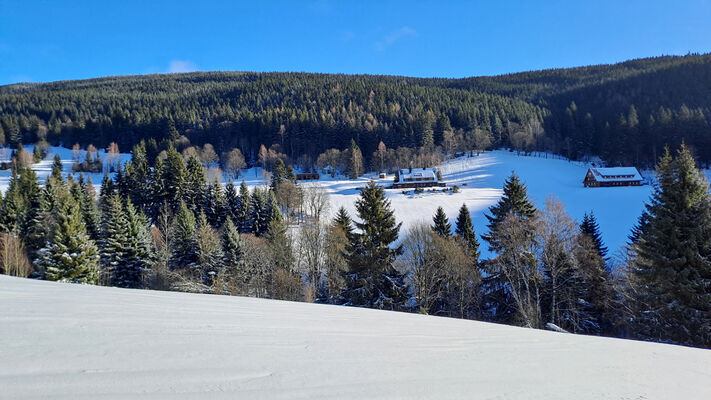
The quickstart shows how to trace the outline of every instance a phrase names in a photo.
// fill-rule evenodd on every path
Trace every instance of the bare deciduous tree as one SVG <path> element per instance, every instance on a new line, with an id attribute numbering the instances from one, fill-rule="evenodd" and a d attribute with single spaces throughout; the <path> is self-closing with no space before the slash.
<path id="1" fill-rule="evenodd" d="M 21 239 L 9 233 L 2 233 L 0 236 L 0 269 L 4 274 L 21 277 L 26 277 L 30 275 L 33 270 L 28 258 L 24 244 Z"/>
<path id="2" fill-rule="evenodd" d="M 237 147 L 228 152 L 223 154 L 223 166 L 227 172 L 231 177 L 235 179 L 239 176 L 240 170 L 246 167 L 245 159 L 241 151 Z"/>

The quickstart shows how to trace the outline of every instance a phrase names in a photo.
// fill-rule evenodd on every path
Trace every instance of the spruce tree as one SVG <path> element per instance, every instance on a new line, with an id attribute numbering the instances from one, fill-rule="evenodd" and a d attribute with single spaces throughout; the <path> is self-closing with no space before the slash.
<path id="1" fill-rule="evenodd" d="M 252 227 L 250 222 L 250 218 L 252 214 L 252 201 L 250 193 L 244 180 L 243 180 L 240 186 L 238 207 L 236 211 L 236 217 L 234 222 L 238 230 L 242 233 L 246 233 L 251 231 Z"/>
<path id="2" fill-rule="evenodd" d="M 251 228 L 251 232 L 256 236 L 260 236 L 265 235 L 268 229 L 269 208 L 267 201 L 265 190 L 259 188 L 255 188 L 251 196 L 251 208 L 249 221 L 249 225 Z"/>
<path id="3" fill-rule="evenodd" d="M 221 237 L 223 249 L 225 267 L 234 271 L 241 271 L 243 267 L 243 257 L 242 242 L 237 229 L 229 216 L 225 220 L 222 230 L 222 237 Z"/>
<path id="4" fill-rule="evenodd" d="M 235 186 L 231 178 L 225 186 L 224 196 L 225 212 L 226 213 L 225 218 L 228 217 L 231 219 L 233 224 L 238 217 L 240 206 L 240 198 Z"/>
<path id="5" fill-rule="evenodd" d="M 340 227 L 349 239 L 353 232 L 352 220 L 345 208 L 342 205 L 337 212 L 336 216 L 335 216 L 333 221 L 334 225 Z"/>
<path id="6" fill-rule="evenodd" d="M 597 221 L 592 210 L 590 213 L 585 213 L 583 219 L 582 223 L 580 225 L 581 232 L 591 238 L 594 243 L 600 257 L 604 259 L 606 258 L 608 251 L 607 247 L 604 246 L 599 229 Z"/>
<path id="7" fill-rule="evenodd" d="M 207 186 L 207 190 L 205 194 L 204 201 L 202 208 L 210 225 L 216 228 L 221 226 L 227 212 L 227 207 L 225 198 L 222 187 L 218 180 L 216 178 L 212 183 Z"/>
<path id="8" fill-rule="evenodd" d="M 124 212 L 126 220 L 125 231 L 124 235 L 126 239 L 123 250 L 124 258 L 124 263 L 119 270 L 120 272 L 118 285 L 122 287 L 138 288 L 143 286 L 143 276 L 153 263 L 153 249 L 149 226 L 147 219 L 143 213 L 136 209 L 130 199 L 126 199 L 125 212 Z"/>
<path id="9" fill-rule="evenodd" d="M 170 265 L 171 269 L 179 269 L 192 265 L 196 262 L 195 245 L 194 239 L 196 228 L 196 221 L 194 213 L 189 209 L 185 203 L 180 201 L 174 222 Z"/>
<path id="10" fill-rule="evenodd" d="M 87 232 L 92 239 L 96 241 L 100 239 L 101 221 L 101 215 L 96 200 L 96 195 L 94 187 L 90 180 L 89 180 L 87 184 L 82 186 L 80 203 L 81 211 L 85 224 L 87 228 Z"/>
<path id="11" fill-rule="evenodd" d="M 201 212 L 198 217 L 197 222 L 194 241 L 195 245 L 195 261 L 191 266 L 196 276 L 202 279 L 204 284 L 211 285 L 223 266 L 224 256 L 220 237 L 210 224 L 205 214 Z"/>
<path id="12" fill-rule="evenodd" d="M 100 250 L 102 270 L 102 279 L 105 284 L 116 286 L 121 286 L 125 274 L 119 270 L 125 266 L 125 246 L 127 241 L 126 232 L 127 219 L 124 213 L 121 199 L 118 194 L 113 194 L 107 201 L 102 218 L 102 238 L 100 242 Z"/>
<path id="13" fill-rule="evenodd" d="M 489 232 L 482 237 L 489 243 L 490 250 L 498 252 L 501 247 L 498 237 L 498 227 L 508 216 L 511 212 L 518 218 L 528 219 L 534 216 L 536 212 L 536 208 L 527 197 L 527 190 L 525 185 L 521 183 L 517 175 L 513 172 L 505 182 L 503 188 L 503 196 L 497 203 L 489 209 L 491 215 L 485 215 L 489 222 L 488 226 Z"/>
<path id="14" fill-rule="evenodd" d="M 202 165 L 196 156 L 191 156 L 188 160 L 186 170 L 187 174 L 185 184 L 185 191 L 183 199 L 191 210 L 198 212 L 201 210 L 205 200 L 206 186 L 206 176 Z"/>
<path id="15" fill-rule="evenodd" d="M 65 190 L 58 202 L 58 211 L 51 239 L 47 246 L 40 251 L 39 258 L 37 265 L 44 273 L 46 280 L 91 284 L 99 283 L 99 253 L 94 241 L 88 237 L 79 206 Z"/>
<path id="16" fill-rule="evenodd" d="M 274 167 L 272 171 L 271 183 L 271 187 L 272 191 L 276 191 L 279 185 L 283 180 L 287 179 L 287 170 L 283 161 L 281 158 L 277 158 Z"/>
<path id="17" fill-rule="evenodd" d="M 60 154 L 55 154 L 53 161 L 52 171 L 51 172 L 51 176 L 58 180 L 58 181 L 62 181 L 62 169 L 63 167 L 61 159 L 59 155 Z"/>
<path id="18" fill-rule="evenodd" d="M 459 213 L 456 222 L 456 235 L 462 239 L 466 245 L 467 252 L 474 260 L 477 264 L 480 256 L 479 245 L 472 222 L 470 213 L 466 205 L 463 204 L 459 211 Z"/>
<path id="19" fill-rule="evenodd" d="M 635 312 L 633 326 L 637 335 L 642 338 L 695 346 L 711 347 L 711 261 L 711 199 L 709 195 L 709 186 L 702 172 L 696 169 L 694 159 L 684 144 L 673 159 L 668 149 L 657 166 L 658 183 L 646 208 L 648 219 L 637 241 L 633 246 L 634 255 L 631 264 L 631 270 L 636 286 L 633 303 Z"/>
<path id="20" fill-rule="evenodd" d="M 448 238 L 451 237 L 451 225 L 446 214 L 441 206 L 436 209 L 437 210 L 433 218 L 433 225 L 431 228 L 433 232 L 442 237 Z"/>
<path id="21" fill-rule="evenodd" d="M 46 187 L 34 195 L 30 202 L 30 212 L 27 217 L 27 221 L 23 236 L 30 259 L 34 260 L 38 258 L 38 252 L 46 245 L 54 226 L 54 218 L 51 207 L 49 197 L 53 189 Z"/>
<path id="22" fill-rule="evenodd" d="M 172 147 L 167 150 L 167 156 L 160 169 L 162 173 L 159 178 L 154 179 L 153 186 L 154 204 L 161 204 L 166 201 L 174 212 L 178 209 L 181 201 L 191 195 L 186 189 L 188 178 L 188 173 L 183 158 L 177 150 Z"/>
<path id="23" fill-rule="evenodd" d="M 397 240 L 401 224 L 396 222 L 390 203 L 385 196 L 384 189 L 371 180 L 369 184 L 361 190 L 360 198 L 356 202 L 356 209 L 361 222 L 354 223 L 359 231 L 351 235 L 351 247 L 352 251 L 349 257 L 349 268 L 345 276 L 346 286 L 343 296 L 349 305 L 372 307 L 384 309 L 397 309 L 401 307 L 405 296 L 403 277 L 393 266 L 394 259 L 400 251 L 399 247 L 393 250 L 390 246 Z"/>

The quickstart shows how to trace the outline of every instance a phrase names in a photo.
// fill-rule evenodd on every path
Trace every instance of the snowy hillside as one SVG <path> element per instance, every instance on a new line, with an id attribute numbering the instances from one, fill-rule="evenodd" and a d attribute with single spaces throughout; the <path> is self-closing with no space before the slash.
<path id="1" fill-rule="evenodd" d="M 0 398 L 167 398 L 282 399 L 287 398 L 516 399 L 711 399 L 711 351 L 683 347 L 613 339 L 579 336 L 470 321 L 382 311 L 245 298 L 133 290 L 56 283 L 0 276 Z"/>
<path id="2" fill-rule="evenodd" d="M 419 220 L 425 220 L 429 223 L 438 206 L 442 206 L 453 223 L 461 204 L 466 203 L 472 213 L 472 218 L 478 235 L 486 232 L 487 221 L 485 214 L 490 206 L 496 203 L 501 195 L 501 189 L 506 178 L 514 171 L 528 187 L 528 193 L 539 208 L 543 208 L 547 196 L 554 195 L 562 201 L 573 218 L 580 221 L 585 212 L 594 211 L 604 240 L 612 255 L 626 243 L 627 237 L 642 211 L 645 202 L 651 194 L 652 186 L 630 187 L 586 188 L 581 184 L 589 165 L 555 158 L 525 157 L 506 151 L 493 151 L 469 158 L 459 158 L 446 163 L 441 168 L 444 180 L 449 186 L 456 185 L 460 186 L 460 193 L 427 192 L 417 195 L 412 192 L 405 196 L 401 190 L 388 190 L 387 194 L 392 203 L 398 221 L 403 221 L 403 229 Z M 341 206 L 345 206 L 351 215 L 355 215 L 354 203 L 358 194 L 357 187 L 366 185 L 368 178 L 363 178 L 357 182 L 346 180 L 325 181 L 321 183 L 330 193 L 334 212 Z M 484 244 L 482 254 L 485 258 L 490 256 Z M 391 175 L 383 184 L 389 184 L 392 179 Z"/>

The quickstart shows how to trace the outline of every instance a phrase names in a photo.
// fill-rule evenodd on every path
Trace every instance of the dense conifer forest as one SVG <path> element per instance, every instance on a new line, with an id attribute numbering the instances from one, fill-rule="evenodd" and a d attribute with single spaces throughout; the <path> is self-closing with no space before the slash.
<path id="1" fill-rule="evenodd" d="M 105 146 L 112 142 L 127 150 L 143 139 L 154 138 L 164 150 L 181 137 L 196 145 L 211 143 L 219 153 L 239 147 L 249 163 L 255 163 L 260 145 L 272 147 L 308 168 L 313 166 L 319 153 L 331 148 L 345 150 L 353 139 L 366 158 L 366 166 L 381 141 L 389 148 L 429 148 L 440 145 L 453 150 L 508 146 L 524 151 L 548 150 L 576 160 L 597 155 L 612 164 L 654 165 L 666 145 L 677 146 L 683 139 L 703 166 L 711 162 L 711 89 L 711 54 L 633 60 L 619 64 L 528 72 L 490 77 L 458 79 L 427 79 L 391 76 L 345 75 L 292 73 L 210 72 L 115 77 L 39 84 L 19 84 L 0 87 L 0 140 L 8 144 L 41 142 Z"/>

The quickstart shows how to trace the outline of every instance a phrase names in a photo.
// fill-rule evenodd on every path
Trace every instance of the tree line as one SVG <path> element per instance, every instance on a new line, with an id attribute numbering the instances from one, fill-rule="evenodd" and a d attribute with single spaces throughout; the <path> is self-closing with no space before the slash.
<path id="1" fill-rule="evenodd" d="M 443 149 L 509 147 L 522 151 L 544 150 L 578 160 L 597 156 L 611 164 L 653 166 L 667 144 L 674 147 L 684 141 L 705 166 L 711 161 L 711 126 L 709 122 L 709 68 L 711 56 L 690 54 L 682 57 L 662 57 L 634 60 L 619 64 L 528 72 L 501 76 L 458 79 L 425 79 L 408 77 L 282 73 L 216 72 L 103 78 L 32 85 L 0 86 L 0 144 L 37 143 L 94 145 L 105 147 L 113 141 L 126 150 L 142 140 L 154 139 L 161 149 L 187 141 L 199 146 L 211 143 L 219 155 L 239 148 L 248 165 L 256 165 L 262 143 L 302 165 L 314 165 L 319 155 L 329 149 L 348 150 L 352 140 L 362 150 L 365 168 L 373 167 L 380 142 L 390 149 L 406 148 L 416 151 L 428 151 L 435 146 Z"/>
<path id="2" fill-rule="evenodd" d="M 480 243 L 465 203 L 460 209 L 454 225 L 440 207 L 429 222 L 419 222 L 403 233 L 383 188 L 372 181 L 361 189 L 353 217 L 342 207 L 330 219 L 328 195 L 319 187 L 296 184 L 279 158 L 269 185 L 254 188 L 206 179 L 205 167 L 194 154 L 186 158 L 172 147 L 149 167 L 143 143 L 134 147 L 134 157 L 112 178 L 106 175 L 98 195 L 90 181 L 63 176 L 57 163 L 42 187 L 31 169 L 17 163 L 0 208 L 0 267 L 3 273 L 52 280 L 124 287 L 239 295 L 385 309 L 473 319 L 586 334 L 627 337 L 705 347 L 711 347 L 711 205 L 709 186 L 686 145 L 674 157 L 668 149 L 657 164 L 658 184 L 630 238 L 625 263 L 612 272 L 595 217 L 591 212 L 578 224 L 553 197 L 539 211 L 529 199 L 525 185 L 514 173 L 505 181 L 502 198 L 487 211 L 488 231 L 481 237 L 495 255 L 490 259 L 480 259 Z M 278 199 L 285 189 L 299 194 L 301 205 L 289 207 Z"/>

